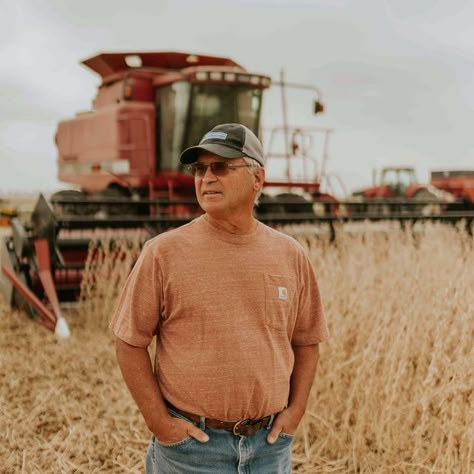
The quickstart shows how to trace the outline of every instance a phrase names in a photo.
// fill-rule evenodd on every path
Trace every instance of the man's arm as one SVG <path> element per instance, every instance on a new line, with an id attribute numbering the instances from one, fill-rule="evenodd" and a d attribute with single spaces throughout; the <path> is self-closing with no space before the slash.
<path id="1" fill-rule="evenodd" d="M 184 439 L 189 435 L 201 442 L 207 442 L 209 438 L 206 433 L 187 421 L 174 417 L 169 414 L 154 375 L 150 358 L 146 348 L 132 346 L 117 337 L 115 342 L 117 359 L 125 382 L 146 422 L 148 427 L 158 440 L 167 443 L 173 443 Z"/>
<path id="2" fill-rule="evenodd" d="M 319 344 L 307 346 L 293 346 L 294 358 L 294 366 L 290 382 L 290 393 L 288 407 L 279 414 L 275 420 L 268 436 L 267 441 L 271 444 L 275 442 L 280 432 L 291 434 L 295 432 L 305 412 L 309 395 L 314 379 L 319 359 Z"/>

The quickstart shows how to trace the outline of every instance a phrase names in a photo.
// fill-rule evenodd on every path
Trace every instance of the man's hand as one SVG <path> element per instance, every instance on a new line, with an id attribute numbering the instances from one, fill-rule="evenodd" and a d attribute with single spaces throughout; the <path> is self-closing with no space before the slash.
<path id="1" fill-rule="evenodd" d="M 194 438 L 201 443 L 205 443 L 209 441 L 209 436 L 203 431 L 198 428 L 193 424 L 185 420 L 171 416 L 161 420 L 155 426 L 149 427 L 158 440 L 159 441 L 166 444 L 171 444 L 180 442 L 190 436 Z"/>
<path id="2" fill-rule="evenodd" d="M 303 412 L 288 407 L 277 415 L 275 419 L 271 430 L 267 437 L 267 442 L 270 444 L 274 444 L 278 437 L 281 432 L 292 435 L 294 434 L 304 414 Z"/>

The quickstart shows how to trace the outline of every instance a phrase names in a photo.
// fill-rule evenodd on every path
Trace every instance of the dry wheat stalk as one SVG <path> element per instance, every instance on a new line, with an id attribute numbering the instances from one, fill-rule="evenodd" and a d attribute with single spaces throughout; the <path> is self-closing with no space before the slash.
<path id="1" fill-rule="evenodd" d="M 473 238 L 453 227 L 431 224 L 403 232 L 396 226 L 387 226 L 387 232 L 342 234 L 334 245 L 318 237 L 312 226 L 286 227 L 285 231 L 296 238 L 308 249 L 317 272 L 332 338 L 321 346 L 321 362 L 311 395 L 307 414 L 299 430 L 294 447 L 294 473 L 448 473 L 471 474 L 474 470 L 474 246 Z M 65 343 L 20 315 L 0 305 L 0 455 L 3 473 L 29 472 L 141 472 L 149 434 L 122 381 L 115 361 L 112 337 L 105 328 L 113 310 L 119 288 L 124 282 L 140 244 L 116 243 L 114 247 L 106 240 L 94 243 L 86 274 L 80 312 L 68 315 L 72 331 L 72 338 Z"/>

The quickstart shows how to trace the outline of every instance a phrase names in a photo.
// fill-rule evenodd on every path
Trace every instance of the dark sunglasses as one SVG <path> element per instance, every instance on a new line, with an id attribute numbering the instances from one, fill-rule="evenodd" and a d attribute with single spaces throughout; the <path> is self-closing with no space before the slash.
<path id="1" fill-rule="evenodd" d="M 223 176 L 227 175 L 230 169 L 245 167 L 251 167 L 247 164 L 231 164 L 227 162 L 219 162 L 213 162 L 209 164 L 197 163 L 192 164 L 188 168 L 189 172 L 194 176 L 203 177 L 206 173 L 208 168 L 210 168 L 213 175 L 218 176 Z"/>

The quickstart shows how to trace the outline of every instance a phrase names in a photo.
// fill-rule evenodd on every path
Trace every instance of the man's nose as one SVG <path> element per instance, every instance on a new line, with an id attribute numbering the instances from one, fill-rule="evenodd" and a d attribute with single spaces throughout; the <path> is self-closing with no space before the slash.
<path id="1" fill-rule="evenodd" d="M 202 178 L 204 181 L 204 179 L 213 181 L 214 179 L 215 181 L 216 177 L 214 173 L 212 171 L 211 166 L 207 165 L 206 170 Z"/>

